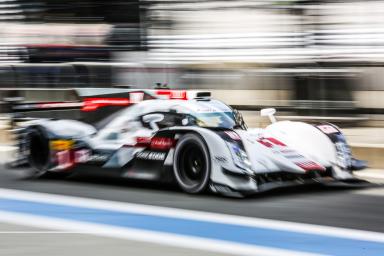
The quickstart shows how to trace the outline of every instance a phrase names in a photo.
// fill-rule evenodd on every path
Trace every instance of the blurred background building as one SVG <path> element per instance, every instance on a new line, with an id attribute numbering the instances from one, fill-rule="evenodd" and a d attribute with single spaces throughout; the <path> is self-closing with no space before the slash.
<path id="1" fill-rule="evenodd" d="M 380 123 L 384 109 L 384 88 L 382 84 L 384 56 L 384 1 L 356 0 L 342 1 L 288 0 L 282 1 L 264 0 L 142 0 L 112 1 L 90 0 L 69 1 L 57 0 L 1 0 L 0 5 L 0 35 L 2 39 L 0 47 L 0 87 L 95 87 L 126 86 L 137 88 L 152 88 L 157 82 L 166 83 L 173 88 L 202 88 L 212 90 L 214 95 L 241 109 L 256 110 L 265 106 L 274 106 L 286 112 L 295 114 L 349 117 L 353 120 L 368 119 L 370 125 Z"/>

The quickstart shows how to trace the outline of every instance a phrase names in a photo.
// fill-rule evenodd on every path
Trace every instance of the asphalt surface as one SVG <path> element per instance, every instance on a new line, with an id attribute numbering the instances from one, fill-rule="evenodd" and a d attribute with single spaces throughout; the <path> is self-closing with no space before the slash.
<path id="1" fill-rule="evenodd" d="M 349 228 L 373 231 L 384 232 L 384 208 L 383 204 L 384 188 L 376 185 L 367 185 L 363 187 L 337 187 L 311 186 L 282 189 L 243 199 L 230 199 L 211 194 L 199 195 L 188 195 L 178 190 L 175 186 L 161 185 L 146 182 L 130 181 L 112 178 L 84 176 L 75 176 L 60 180 L 52 180 L 44 179 L 36 180 L 26 179 L 22 170 L 8 169 L 1 166 L 0 173 L 0 187 L 14 189 L 100 199 L 161 206 L 228 214 L 272 219 Z"/>
<path id="2" fill-rule="evenodd" d="M 19 225 L 0 223 L 0 255 L 15 256 L 24 256 L 22 255 L 35 256 L 47 255 L 64 256 L 82 255 L 103 256 L 107 255 L 122 256 L 133 255 L 137 256 L 141 255 L 188 256 L 196 255 L 215 256 L 228 255 L 215 252 L 210 252 L 166 246 L 158 244 L 135 241 L 131 241 L 124 239 L 117 239 L 86 234 L 68 232 L 64 232 L 59 230 L 52 230 L 33 228 Z"/>

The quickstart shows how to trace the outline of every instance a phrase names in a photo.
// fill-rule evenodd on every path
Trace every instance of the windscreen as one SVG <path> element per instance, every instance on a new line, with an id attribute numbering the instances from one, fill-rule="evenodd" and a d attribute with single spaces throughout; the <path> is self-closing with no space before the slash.
<path id="1" fill-rule="evenodd" d="M 191 100 L 186 102 L 185 100 L 183 104 L 179 104 L 173 108 L 177 113 L 185 114 L 188 118 L 188 122 L 182 125 L 194 125 L 202 127 L 210 128 L 214 128 L 233 129 L 238 127 L 233 110 L 225 104 L 217 100 L 210 100 L 206 101 L 196 100 Z"/>
<path id="2" fill-rule="evenodd" d="M 234 129 L 237 125 L 236 122 L 234 118 L 233 112 L 210 112 L 206 113 L 191 113 L 191 115 L 194 120 L 195 124 L 201 127 L 220 128 Z"/>

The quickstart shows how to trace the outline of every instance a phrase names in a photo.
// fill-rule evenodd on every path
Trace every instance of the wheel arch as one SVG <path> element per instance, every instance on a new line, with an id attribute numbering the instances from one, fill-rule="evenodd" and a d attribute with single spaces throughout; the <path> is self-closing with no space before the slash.
<path id="1" fill-rule="evenodd" d="M 230 153 L 225 143 L 221 137 L 213 131 L 209 129 L 198 127 L 175 127 L 173 128 L 163 129 L 158 131 L 154 136 L 163 137 L 161 136 L 174 137 L 177 141 L 177 139 L 186 134 L 191 133 L 200 136 L 206 145 L 209 153 L 211 157 L 211 166 L 215 165 L 214 156 L 218 154 L 225 155 L 230 158 Z"/>
<path id="2" fill-rule="evenodd" d="M 47 137 L 50 139 L 57 138 L 63 138 L 67 139 L 81 137 L 89 135 L 96 133 L 96 129 L 92 126 L 82 122 L 74 120 L 42 120 L 37 123 L 31 125 L 26 128 L 26 131 L 29 131 L 31 129 L 39 129 L 45 132 Z"/>
<path id="3" fill-rule="evenodd" d="M 165 135 L 179 137 L 177 136 L 182 136 L 187 133 L 193 133 L 197 134 L 202 137 L 206 144 L 211 158 L 211 166 L 210 179 L 212 183 L 224 184 L 234 189 L 236 189 L 238 186 L 237 182 L 232 180 L 226 173 L 224 173 L 223 169 L 229 170 L 237 168 L 233 162 L 231 153 L 226 143 L 215 131 L 208 129 L 200 127 L 174 127 L 166 129 L 160 130 L 154 136 L 161 136 Z M 173 155 L 172 157 L 172 163 L 173 161 Z"/>

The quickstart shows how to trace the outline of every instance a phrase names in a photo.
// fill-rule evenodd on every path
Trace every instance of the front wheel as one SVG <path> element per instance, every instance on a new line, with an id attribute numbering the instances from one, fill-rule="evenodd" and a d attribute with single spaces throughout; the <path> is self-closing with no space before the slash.
<path id="1" fill-rule="evenodd" d="M 210 155 L 205 142 L 199 135 L 193 134 L 185 134 L 177 143 L 174 156 L 174 175 L 177 182 L 182 190 L 188 193 L 195 194 L 204 192 L 209 184 L 211 166 Z"/>

